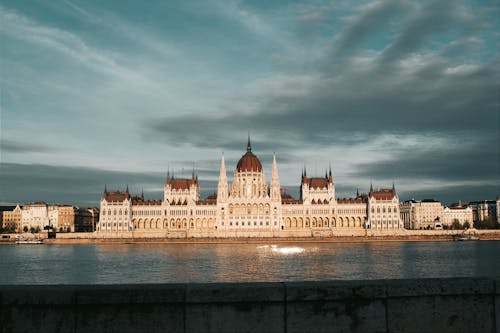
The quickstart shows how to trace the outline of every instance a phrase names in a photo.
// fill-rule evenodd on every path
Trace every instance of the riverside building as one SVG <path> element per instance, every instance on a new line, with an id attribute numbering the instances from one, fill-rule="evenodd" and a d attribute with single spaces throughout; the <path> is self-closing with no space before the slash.
<path id="1" fill-rule="evenodd" d="M 246 153 L 241 157 L 236 166 L 232 183 L 228 182 L 224 156 L 222 155 L 220 167 L 217 193 L 200 200 L 200 190 L 198 178 L 194 173 L 190 178 L 178 179 L 168 174 L 165 182 L 162 200 L 145 200 L 144 196 L 134 197 L 127 191 L 108 191 L 106 187 L 100 203 L 100 215 L 96 230 L 101 236 L 134 237 L 164 236 L 173 237 L 277 237 L 290 236 L 294 237 L 348 235 L 364 235 L 367 229 L 389 230 L 402 229 L 403 225 L 399 214 L 399 201 L 395 188 L 375 190 L 371 186 L 369 194 L 357 194 L 355 198 L 336 199 L 334 182 L 331 169 L 322 177 L 308 177 L 306 171 L 301 172 L 300 198 L 294 198 L 281 190 L 276 155 L 273 156 L 270 184 L 266 183 L 264 171 L 261 162 L 254 153 L 249 138 Z"/>
<path id="2" fill-rule="evenodd" d="M 436 229 L 436 226 L 441 225 L 444 221 L 444 208 L 441 202 L 431 199 L 425 199 L 421 201 L 411 200 L 405 201 L 400 204 L 401 215 L 405 229 Z"/>

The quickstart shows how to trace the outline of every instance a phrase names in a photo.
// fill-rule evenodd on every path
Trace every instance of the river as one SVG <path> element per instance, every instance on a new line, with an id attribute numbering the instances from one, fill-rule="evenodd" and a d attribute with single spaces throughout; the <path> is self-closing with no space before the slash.
<path id="1" fill-rule="evenodd" d="M 308 281 L 386 279 L 446 277 L 500 277 L 500 241 L 467 241 L 463 242 L 380 242 L 358 243 L 294 243 L 236 244 L 143 244 L 41 245 L 0 245 L 0 284 L 100 284 L 155 283 L 221 282 Z"/>

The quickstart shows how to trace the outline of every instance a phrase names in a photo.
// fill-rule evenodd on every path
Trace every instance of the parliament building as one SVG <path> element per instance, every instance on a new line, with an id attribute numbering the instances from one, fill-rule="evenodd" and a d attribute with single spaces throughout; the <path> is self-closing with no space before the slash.
<path id="1" fill-rule="evenodd" d="M 372 186 L 367 194 L 358 194 L 353 198 L 337 199 L 331 168 L 323 177 L 308 177 L 305 170 L 301 171 L 300 198 L 295 198 L 283 191 L 280 185 L 276 156 L 273 155 L 270 184 L 266 183 L 264 171 L 261 162 L 254 153 L 249 138 L 246 151 L 237 163 L 232 183 L 229 185 L 223 154 L 221 160 L 217 194 L 201 199 L 198 177 L 194 174 L 189 178 L 175 178 L 168 173 L 164 187 L 163 200 L 145 200 L 144 196 L 134 197 L 127 191 L 109 191 L 105 189 L 100 205 L 101 212 L 96 232 L 103 237 L 287 237 L 333 236 L 338 235 L 363 235 L 369 229 L 386 230 L 404 229 L 399 210 L 399 200 L 394 187 L 376 190 Z"/>

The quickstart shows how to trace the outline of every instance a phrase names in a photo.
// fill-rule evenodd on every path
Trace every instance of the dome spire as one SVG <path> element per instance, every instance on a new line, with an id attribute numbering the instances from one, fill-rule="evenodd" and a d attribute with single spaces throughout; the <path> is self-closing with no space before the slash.
<path id="1" fill-rule="evenodd" d="M 248 139 L 247 148 L 247 152 L 251 152 L 252 150 L 250 139 L 250 135 L 248 131 Z"/>

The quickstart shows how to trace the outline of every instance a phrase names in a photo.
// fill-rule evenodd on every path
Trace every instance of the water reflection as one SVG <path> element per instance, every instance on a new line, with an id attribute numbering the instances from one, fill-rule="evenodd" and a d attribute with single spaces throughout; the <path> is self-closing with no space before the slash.
<path id="1" fill-rule="evenodd" d="M 87 283 L 93 284 L 112 283 L 156 283 L 282 281 L 349 279 L 373 279 L 472 276 L 500 276 L 500 268 L 496 261 L 500 253 L 500 242 L 490 241 L 475 242 L 394 242 L 360 243 L 288 243 L 266 244 L 149 244 L 77 245 L 25 246 L 0 246 L 0 283 L 32 284 Z"/>

